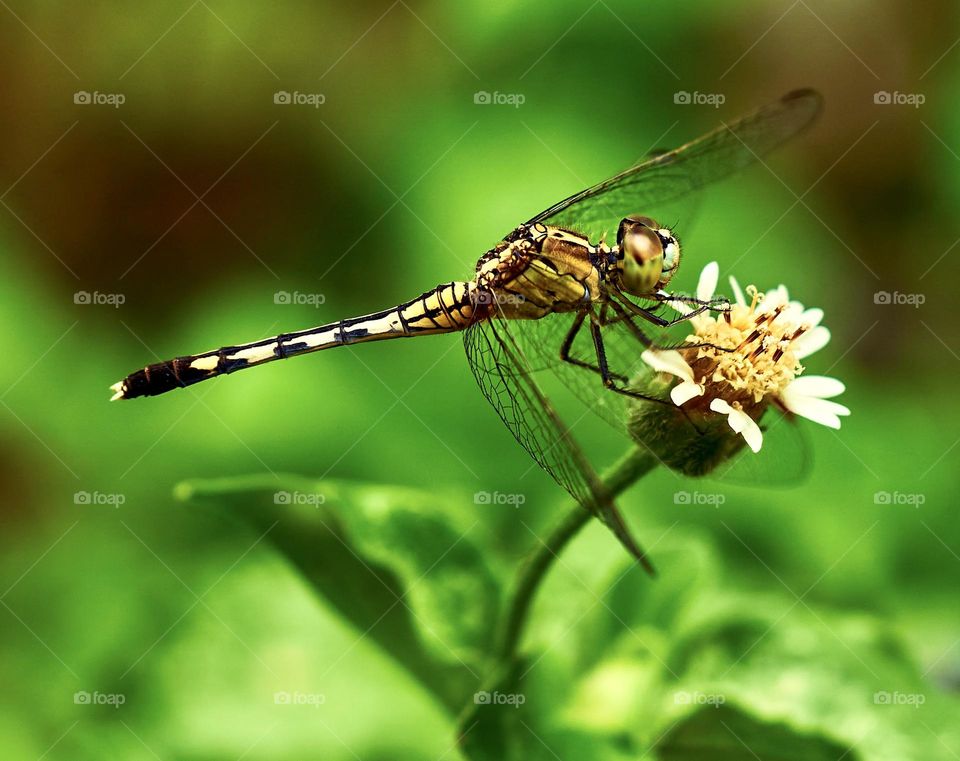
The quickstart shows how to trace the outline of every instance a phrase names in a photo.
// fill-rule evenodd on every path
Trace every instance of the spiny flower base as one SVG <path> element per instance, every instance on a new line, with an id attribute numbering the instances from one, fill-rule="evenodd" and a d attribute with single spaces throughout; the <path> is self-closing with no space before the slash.
<path id="1" fill-rule="evenodd" d="M 670 405 L 645 402 L 639 402 L 631 405 L 628 423 L 628 431 L 641 448 L 648 448 L 667 466 L 683 475 L 697 477 L 709 474 L 717 467 L 741 451 L 745 445 L 744 439 L 732 430 L 726 417 L 707 410 L 693 410 L 685 414 L 680 408 Z"/>

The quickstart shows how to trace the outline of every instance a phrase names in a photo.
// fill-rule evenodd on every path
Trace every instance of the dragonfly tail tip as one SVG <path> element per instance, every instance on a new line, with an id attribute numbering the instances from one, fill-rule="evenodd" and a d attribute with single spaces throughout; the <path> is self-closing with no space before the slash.
<path id="1" fill-rule="evenodd" d="M 110 386 L 110 390 L 114 392 L 113 396 L 109 400 L 113 401 L 126 398 L 125 395 L 125 385 L 124 381 L 120 381 Z"/>

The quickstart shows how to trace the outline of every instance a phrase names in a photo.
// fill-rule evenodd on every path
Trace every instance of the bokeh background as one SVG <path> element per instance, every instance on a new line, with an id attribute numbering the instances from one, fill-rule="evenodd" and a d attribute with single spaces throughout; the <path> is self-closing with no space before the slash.
<path id="1" fill-rule="evenodd" d="M 0 248 L 4 361 L 0 365 L 2 533 L 0 559 L 0 746 L 6 759 L 480 758 L 499 742 L 522 758 L 780 758 L 947 759 L 960 757 L 960 524 L 957 520 L 957 293 L 960 181 L 957 4 L 789 2 L 385 2 L 257 4 L 219 0 L 74 6 L 12 0 L 0 4 Z M 606 531 L 592 525 L 573 543 L 541 591 L 524 645 L 523 707 L 475 706 L 497 615 L 519 562 L 568 506 L 568 498 L 530 462 L 477 391 L 457 336 L 367 345 L 277 364 L 157 399 L 108 404 L 107 385 L 148 362 L 376 310 L 470 273 L 476 258 L 519 221 L 659 147 L 671 147 L 800 85 L 820 89 L 827 107 L 818 125 L 762 166 L 710 189 L 681 233 L 686 249 L 683 289 L 710 258 L 746 283 L 787 284 L 800 301 L 825 308 L 833 342 L 809 361 L 810 371 L 842 377 L 852 414 L 840 432 L 805 425 L 816 463 L 807 482 L 784 490 L 689 482 L 655 471 L 620 502 L 662 572 L 656 583 L 635 572 Z M 270 494 L 300 489 L 325 504 L 276 505 Z M 521 106 L 474 103 L 478 91 L 523 96 Z M 678 491 L 723 495 L 723 504 L 675 504 Z M 475 504 L 478 491 L 522 496 L 522 504 Z M 320 103 L 275 103 L 278 91 L 324 98 Z M 711 97 L 676 104 L 678 91 Z M 582 427 L 584 444 L 606 435 Z"/>

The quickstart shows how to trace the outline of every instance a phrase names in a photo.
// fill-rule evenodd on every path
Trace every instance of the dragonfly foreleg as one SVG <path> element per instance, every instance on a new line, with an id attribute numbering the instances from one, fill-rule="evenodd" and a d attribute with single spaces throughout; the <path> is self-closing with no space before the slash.
<path id="1" fill-rule="evenodd" d="M 660 351 L 682 349 L 709 348 L 724 352 L 729 352 L 735 350 L 723 347 L 707 342 L 688 343 L 684 342 L 672 345 L 663 345 L 653 342 L 632 320 L 630 314 L 617 304 L 611 301 L 609 305 L 618 316 L 608 320 L 600 325 L 623 323 L 624 322 L 632 333 L 643 346 Z"/>
<path id="2" fill-rule="evenodd" d="M 621 306 L 624 307 L 632 313 L 656 325 L 661 328 L 667 328 L 672 327 L 713 308 L 712 302 L 697 302 L 698 306 L 688 313 L 677 317 L 671 320 L 664 318 L 652 311 L 638 306 L 622 296 L 618 300 Z M 664 299 L 665 302 L 670 299 Z"/>
<path id="3" fill-rule="evenodd" d="M 602 371 L 598 366 L 577 358 L 572 357 L 570 353 L 574 342 L 582 326 L 587 315 L 587 311 L 582 311 L 577 313 L 572 325 L 560 349 L 560 356 L 561 360 L 568 363 L 603 375 Z M 627 380 L 626 376 L 615 374 L 610 375 L 624 382 Z"/>
<path id="4" fill-rule="evenodd" d="M 713 311 L 724 312 L 729 311 L 731 306 L 728 298 L 724 296 L 715 297 L 708 300 L 703 300 L 696 297 L 678 294 L 662 293 L 657 293 L 649 298 L 664 303 L 678 302 L 690 305 L 695 305 Z"/>
<path id="5" fill-rule="evenodd" d="M 618 384 L 617 381 L 626 382 L 626 377 L 611 372 L 608 366 L 602 333 L 601 319 L 591 313 L 591 332 L 597 357 L 598 369 L 605 387 L 617 393 L 634 398 L 670 405 L 670 402 L 639 392 Z M 639 330 L 628 318 L 625 322 Z"/>

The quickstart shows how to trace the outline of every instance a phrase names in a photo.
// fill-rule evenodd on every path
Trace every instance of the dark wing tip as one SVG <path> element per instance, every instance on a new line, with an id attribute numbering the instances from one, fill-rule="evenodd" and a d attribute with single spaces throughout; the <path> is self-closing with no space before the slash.
<path id="1" fill-rule="evenodd" d="M 806 107 L 808 109 L 810 121 L 817 117 L 823 109 L 824 103 L 824 97 L 820 92 L 812 88 L 801 88 L 790 91 L 780 98 L 781 103 L 788 105 L 794 108 Z"/>
<path id="2" fill-rule="evenodd" d="M 818 100 L 822 100 L 822 95 L 816 89 L 807 87 L 792 89 L 781 98 L 785 101 L 808 97 L 812 97 Z"/>
<path id="3" fill-rule="evenodd" d="M 646 553 L 635 540 L 619 512 L 613 505 L 609 505 L 607 509 L 600 512 L 601 521 L 607 525 L 627 550 L 639 563 L 651 578 L 657 578 L 657 571 Z"/>

